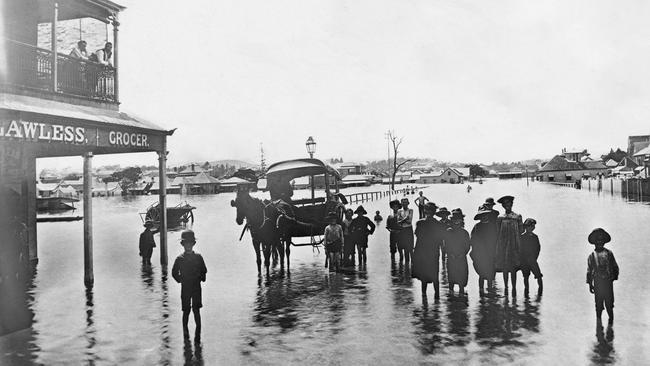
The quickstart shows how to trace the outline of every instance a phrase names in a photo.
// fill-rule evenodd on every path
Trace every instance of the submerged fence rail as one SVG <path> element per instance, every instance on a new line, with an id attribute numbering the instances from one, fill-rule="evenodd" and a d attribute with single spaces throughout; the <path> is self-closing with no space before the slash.
<path id="1" fill-rule="evenodd" d="M 361 192 L 348 194 L 344 194 L 350 204 L 354 203 L 370 201 L 387 197 L 412 194 L 415 194 L 416 191 L 426 188 L 428 186 L 412 186 L 414 187 L 396 189 L 392 190 L 375 191 L 369 192 Z"/>

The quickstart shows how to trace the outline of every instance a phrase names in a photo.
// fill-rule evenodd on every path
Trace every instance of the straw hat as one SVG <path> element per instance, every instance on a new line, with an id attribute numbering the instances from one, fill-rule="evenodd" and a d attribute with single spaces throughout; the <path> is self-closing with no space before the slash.
<path id="1" fill-rule="evenodd" d="M 354 212 L 356 214 L 367 214 L 367 212 L 361 204 Z"/>
<path id="2" fill-rule="evenodd" d="M 476 215 L 474 216 L 474 220 L 481 220 L 481 217 L 485 215 L 492 214 L 495 212 L 482 205 Z"/>
<path id="3" fill-rule="evenodd" d="M 507 195 L 502 197 L 497 200 L 498 203 L 503 204 L 506 202 L 510 202 L 514 201 L 514 197 L 509 195 Z"/>
<path id="4" fill-rule="evenodd" d="M 446 207 L 443 207 L 439 208 L 435 215 L 442 218 L 445 218 L 451 215 L 451 214 Z"/>
<path id="5" fill-rule="evenodd" d="M 465 216 L 460 208 L 457 208 L 452 210 L 452 219 L 457 218 L 464 218 Z"/>

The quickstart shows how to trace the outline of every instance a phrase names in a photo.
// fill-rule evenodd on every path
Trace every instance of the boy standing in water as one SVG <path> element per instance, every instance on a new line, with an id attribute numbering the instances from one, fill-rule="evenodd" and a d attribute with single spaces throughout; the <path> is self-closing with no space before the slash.
<path id="1" fill-rule="evenodd" d="M 195 233 L 191 230 L 184 230 L 181 234 L 181 245 L 185 248 L 184 252 L 177 257 L 173 265 L 172 272 L 173 278 L 179 283 L 181 283 L 181 300 L 183 315 L 183 333 L 185 338 L 189 338 L 189 332 L 188 325 L 190 310 L 194 313 L 195 327 L 195 341 L 200 341 L 201 324 L 200 309 L 202 305 L 201 282 L 205 282 L 207 270 L 205 263 L 201 255 L 193 251 L 193 247 L 196 242 Z"/>
<path id="2" fill-rule="evenodd" d="M 401 227 L 398 222 L 398 211 L 400 207 L 400 202 L 397 200 L 392 200 L 389 202 L 389 206 L 392 212 L 387 218 L 386 224 L 386 228 L 389 232 L 389 247 L 391 255 L 391 261 L 395 263 L 395 254 L 398 248 L 399 234 Z M 400 262 L 403 258 L 403 252 L 400 248 Z"/>
<path id="3" fill-rule="evenodd" d="M 324 241 L 330 260 L 330 271 L 340 271 L 340 263 L 341 251 L 344 244 L 344 234 L 341 225 L 337 224 L 337 217 L 335 213 L 329 213 L 326 218 L 329 224 L 324 231 Z"/>
<path id="4" fill-rule="evenodd" d="M 540 251 L 540 244 L 538 236 L 534 232 L 536 225 L 536 219 L 528 218 L 524 221 L 523 226 L 525 231 L 521 236 L 520 260 L 521 264 L 520 270 L 521 269 L 524 280 L 524 292 L 527 296 L 529 292 L 529 278 L 531 271 L 538 282 L 538 293 L 541 293 L 543 289 L 542 274 L 537 261 Z"/>
<path id="5" fill-rule="evenodd" d="M 147 219 L 144 224 L 145 230 L 141 233 L 139 241 L 139 253 L 142 258 L 142 265 L 151 265 L 151 258 L 153 250 L 156 246 L 154 239 L 154 232 L 150 229 L 154 226 L 152 220 Z"/>
<path id="6" fill-rule="evenodd" d="M 605 244 L 611 241 L 611 237 L 603 228 L 596 228 L 588 237 L 588 243 L 595 245 L 595 250 L 588 256 L 588 266 L 586 279 L 589 286 L 589 291 L 594 294 L 596 310 L 597 321 L 600 325 L 603 308 L 607 311 L 609 319 L 609 324 L 613 323 L 614 317 L 613 310 L 614 304 L 613 281 L 618 280 L 619 268 L 613 254 L 610 250 L 604 248 Z"/>

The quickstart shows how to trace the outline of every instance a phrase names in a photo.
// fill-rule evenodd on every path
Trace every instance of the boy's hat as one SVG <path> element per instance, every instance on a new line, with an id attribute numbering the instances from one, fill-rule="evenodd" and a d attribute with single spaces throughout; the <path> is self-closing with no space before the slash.
<path id="1" fill-rule="evenodd" d="M 600 228 L 596 228 L 589 234 L 588 238 L 588 242 L 591 244 L 603 244 L 607 243 L 611 241 L 611 236 L 604 229 Z"/>
<path id="2" fill-rule="evenodd" d="M 524 221 L 523 225 L 524 227 L 533 226 L 537 224 L 536 220 L 532 218 L 528 218 Z"/>
<path id="3" fill-rule="evenodd" d="M 424 211 L 426 212 L 430 212 L 433 214 L 435 214 L 437 209 L 438 208 L 436 204 L 432 202 L 427 202 L 424 206 Z"/>
<path id="4" fill-rule="evenodd" d="M 328 221 L 332 220 L 336 220 L 338 219 L 337 215 L 333 212 L 329 212 L 326 216 L 326 220 Z"/>
<path id="5" fill-rule="evenodd" d="M 361 204 L 354 212 L 356 214 L 367 214 L 367 212 Z"/>
<path id="6" fill-rule="evenodd" d="M 144 222 L 143 226 L 146 228 L 150 228 L 154 226 L 154 224 L 152 220 L 148 219 Z"/>
<path id="7" fill-rule="evenodd" d="M 502 197 L 497 200 L 498 203 L 503 204 L 506 202 L 510 202 L 514 201 L 514 197 L 510 195 L 507 195 Z"/>
<path id="8" fill-rule="evenodd" d="M 389 207 L 391 208 L 395 206 L 401 206 L 400 201 L 396 199 L 395 200 L 391 200 L 389 203 Z"/>
<path id="9" fill-rule="evenodd" d="M 188 229 L 184 230 L 183 230 L 181 234 L 181 241 L 187 241 L 196 242 L 196 238 L 194 233 L 192 230 Z"/>
<path id="10" fill-rule="evenodd" d="M 446 207 L 443 207 L 439 208 L 435 215 L 442 218 L 447 217 L 452 214 L 450 213 Z"/>

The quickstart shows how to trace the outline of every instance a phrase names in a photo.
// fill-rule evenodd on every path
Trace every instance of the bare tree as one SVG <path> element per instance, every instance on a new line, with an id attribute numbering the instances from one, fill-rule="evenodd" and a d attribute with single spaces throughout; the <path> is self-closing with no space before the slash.
<path id="1" fill-rule="evenodd" d="M 398 159 L 399 148 L 403 141 L 403 137 L 399 137 L 395 135 L 394 131 L 388 131 L 388 137 L 392 145 L 393 153 L 393 170 L 391 178 L 391 190 L 395 189 L 394 188 L 395 182 L 395 178 L 398 171 L 404 164 L 415 161 L 414 159 Z"/>

